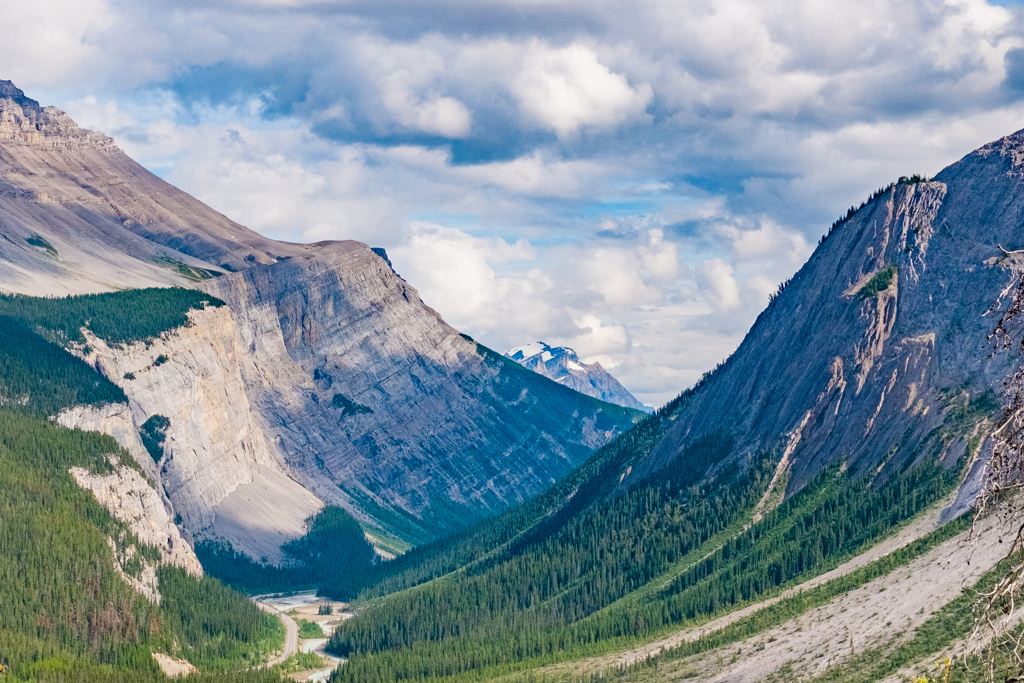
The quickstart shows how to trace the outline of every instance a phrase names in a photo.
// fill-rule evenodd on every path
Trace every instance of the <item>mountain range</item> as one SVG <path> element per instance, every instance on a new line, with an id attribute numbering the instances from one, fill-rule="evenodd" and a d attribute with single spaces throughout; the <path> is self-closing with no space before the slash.
<path id="1" fill-rule="evenodd" d="M 573 349 L 566 347 L 551 347 L 546 343 L 539 341 L 531 344 L 513 348 L 504 355 L 529 369 L 586 395 L 608 402 L 649 413 L 651 409 L 640 402 L 615 378 L 597 362 L 589 364 L 583 363 Z"/>
<path id="2" fill-rule="evenodd" d="M 572 350 L 538 342 L 500 355 L 447 325 L 394 270 L 383 250 L 354 242 L 283 244 L 251 232 L 147 172 L 101 134 L 79 129 L 67 116 L 0 80 L 0 362 L 0 637 L 0 665 L 13 666 L 15 680 L 163 680 L 166 659 L 200 668 L 199 680 L 279 681 L 286 669 L 254 669 L 287 643 L 280 623 L 210 576 L 254 593 L 308 589 L 349 604 L 326 645 L 342 662 L 330 679 L 341 681 L 903 681 L 929 671 L 950 652 L 960 659 L 945 680 L 978 680 L 985 667 L 967 648 L 976 597 L 997 579 L 1014 519 L 971 516 L 1002 413 L 1002 381 L 1021 358 L 988 345 L 1001 305 L 1024 271 L 1024 130 L 982 147 L 931 178 L 903 177 L 879 190 L 832 225 L 802 268 L 773 295 L 734 354 L 651 415 L 598 364 L 584 365 Z"/>
<path id="3" fill-rule="evenodd" d="M 188 326 L 166 331 L 157 342 L 112 346 L 91 334 L 80 355 L 126 392 L 129 407 L 116 414 L 78 408 L 58 418 L 65 425 L 131 435 L 156 414 L 168 419 L 167 456 L 155 469 L 149 456 L 139 456 L 192 537 L 225 540 L 250 557 L 280 563 L 282 542 L 302 536 L 304 520 L 325 504 L 341 505 L 363 522 L 381 549 L 400 550 L 459 529 L 545 489 L 642 415 L 580 394 L 530 373 L 447 325 L 391 267 L 383 252 L 353 241 L 300 245 L 269 240 L 225 217 L 136 164 L 103 135 L 80 129 L 63 111 L 41 106 L 7 80 L 0 85 L 0 290 L 37 296 L 102 292 L 130 288 L 179 286 L 199 289 L 227 303 L 226 307 L 192 312 Z M 126 436 L 122 445 L 140 447 Z"/>
<path id="4" fill-rule="evenodd" d="M 996 325 L 998 302 L 1007 296 L 1019 276 L 1024 184 L 1023 131 L 986 145 L 931 178 L 905 177 L 881 189 L 830 227 L 807 263 L 777 290 L 733 356 L 649 418 L 602 449 L 548 492 L 475 532 L 420 548 L 380 569 L 361 589 L 362 612 L 340 626 L 330 641 L 334 652 L 350 657 L 335 680 L 570 680 L 845 681 L 908 680 L 948 653 L 964 653 L 977 595 L 997 577 L 1003 538 L 1017 529 L 994 517 L 981 520 L 972 534 L 970 511 L 991 451 L 990 433 L 1001 418 L 1001 383 L 1019 356 L 993 352 L 986 339 Z M 980 661 L 967 656 L 948 680 L 972 680 Z"/>

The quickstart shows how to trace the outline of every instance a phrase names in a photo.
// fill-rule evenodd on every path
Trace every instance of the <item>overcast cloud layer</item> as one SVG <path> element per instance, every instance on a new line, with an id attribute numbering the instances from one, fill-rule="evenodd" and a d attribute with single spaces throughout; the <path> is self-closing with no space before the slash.
<path id="1" fill-rule="evenodd" d="M 1018 5 L 998 6 L 979 0 L 794 1 L 418 0 L 387 2 L 316 0 L 230 0 L 122 2 L 111 0 L 2 0 L 0 78 L 12 79 L 32 97 L 65 109 L 84 126 L 104 131 L 138 161 L 224 213 L 271 237 L 296 241 L 352 238 L 387 248 L 395 267 L 448 322 L 498 350 L 535 340 L 574 346 L 586 360 L 598 359 L 644 402 L 655 406 L 671 398 L 734 349 L 777 285 L 798 269 L 832 220 L 899 175 L 934 174 L 979 145 L 1024 127 L 1024 13 Z"/>

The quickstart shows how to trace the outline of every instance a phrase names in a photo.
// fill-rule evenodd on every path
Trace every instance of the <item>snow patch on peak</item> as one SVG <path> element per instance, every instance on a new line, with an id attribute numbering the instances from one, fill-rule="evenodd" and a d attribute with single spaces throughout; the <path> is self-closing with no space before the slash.
<path id="1" fill-rule="evenodd" d="M 650 410 L 629 393 L 600 363 L 589 364 L 580 360 L 576 351 L 568 347 L 552 347 L 541 340 L 524 346 L 514 347 L 505 354 L 508 358 L 535 372 L 586 395 L 623 406 L 645 411 Z"/>
<path id="2" fill-rule="evenodd" d="M 525 345 L 513 348 L 506 353 L 508 357 L 518 361 L 527 360 L 542 353 L 550 350 L 549 345 L 540 341 Z"/>

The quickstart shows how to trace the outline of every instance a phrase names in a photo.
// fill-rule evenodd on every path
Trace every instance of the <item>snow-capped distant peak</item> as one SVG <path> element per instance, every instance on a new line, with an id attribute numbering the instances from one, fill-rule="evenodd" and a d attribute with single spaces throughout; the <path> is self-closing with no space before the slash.
<path id="1" fill-rule="evenodd" d="M 550 346 L 543 342 L 538 341 L 526 345 L 513 348 L 506 353 L 509 358 L 519 361 L 526 360 L 544 352 L 548 352 L 550 357 Z M 548 360 L 548 357 L 543 360 Z"/>
<path id="2" fill-rule="evenodd" d="M 612 376 L 598 363 L 589 364 L 583 363 L 573 349 L 566 347 L 552 347 L 544 342 L 538 341 L 533 343 L 513 348 L 506 353 L 506 357 L 522 365 L 527 368 L 574 390 L 602 400 L 641 410 L 649 410 L 634 397 Z"/>

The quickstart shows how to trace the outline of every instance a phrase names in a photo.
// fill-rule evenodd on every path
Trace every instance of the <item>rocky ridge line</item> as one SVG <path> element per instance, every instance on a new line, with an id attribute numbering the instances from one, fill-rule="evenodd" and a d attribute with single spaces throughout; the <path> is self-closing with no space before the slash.
<path id="1" fill-rule="evenodd" d="M 82 129 L 64 112 L 52 106 L 43 107 L 36 101 L 28 97 L 9 80 L 0 80 L 0 140 L 23 143 L 52 148 L 90 147 L 97 149 L 117 149 L 112 139 L 100 133 Z"/>
<path id="2" fill-rule="evenodd" d="M 567 347 L 552 347 L 541 341 L 528 345 L 514 348 L 505 353 L 506 357 L 535 372 L 583 394 L 618 405 L 647 412 L 652 410 L 638 400 L 610 373 L 598 362 L 587 364 L 580 360 L 575 350 Z"/>

